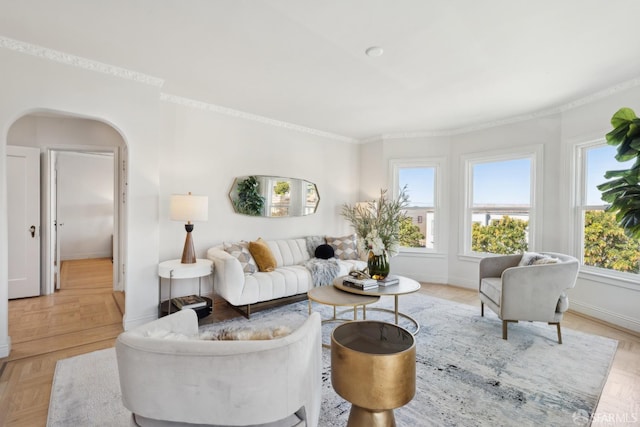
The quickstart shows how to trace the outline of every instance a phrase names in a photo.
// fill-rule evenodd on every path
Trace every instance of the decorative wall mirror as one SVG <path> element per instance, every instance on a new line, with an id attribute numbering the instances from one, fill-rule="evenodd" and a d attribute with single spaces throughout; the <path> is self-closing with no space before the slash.
<path id="1" fill-rule="evenodd" d="M 254 216 L 273 217 L 285 217 L 309 215 L 315 213 L 320 200 L 316 185 L 306 180 L 282 177 L 257 175 L 236 177 L 229 193 L 233 207 L 236 213 Z"/>

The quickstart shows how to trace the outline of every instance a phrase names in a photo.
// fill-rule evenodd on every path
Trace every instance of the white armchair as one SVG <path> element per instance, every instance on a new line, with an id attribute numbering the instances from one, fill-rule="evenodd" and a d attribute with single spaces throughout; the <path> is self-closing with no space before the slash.
<path id="1" fill-rule="evenodd" d="M 270 426 L 303 426 L 316 427 L 319 419 L 321 396 L 321 324 L 319 314 L 314 312 L 301 327 L 286 336 L 270 340 L 236 341 L 215 341 L 184 338 L 198 335 L 197 314 L 192 310 L 183 310 L 123 333 L 116 340 L 116 350 L 123 404 L 133 413 L 134 421 L 141 426 Z"/>
<path id="2" fill-rule="evenodd" d="M 564 313 L 568 308 L 568 298 L 565 291 L 575 286 L 579 265 L 578 260 L 572 256 L 556 253 L 547 252 L 539 254 L 558 260 L 554 263 L 547 263 L 536 265 L 520 265 L 524 254 L 488 257 L 481 260 L 479 268 L 479 296 L 481 303 L 481 315 L 484 316 L 484 308 L 485 304 L 498 315 L 502 322 L 503 339 L 507 340 L 507 326 L 509 322 L 528 321 L 541 321 L 557 326 L 558 343 L 562 344 L 562 340 L 560 323 Z"/>

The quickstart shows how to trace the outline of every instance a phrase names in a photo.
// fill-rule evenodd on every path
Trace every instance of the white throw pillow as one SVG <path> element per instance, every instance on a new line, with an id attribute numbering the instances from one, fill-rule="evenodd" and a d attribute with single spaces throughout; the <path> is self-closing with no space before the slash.
<path id="1" fill-rule="evenodd" d="M 560 261 L 559 260 L 550 256 L 538 253 L 532 252 L 524 252 L 518 266 L 542 265 L 545 264 L 554 264 Z"/>

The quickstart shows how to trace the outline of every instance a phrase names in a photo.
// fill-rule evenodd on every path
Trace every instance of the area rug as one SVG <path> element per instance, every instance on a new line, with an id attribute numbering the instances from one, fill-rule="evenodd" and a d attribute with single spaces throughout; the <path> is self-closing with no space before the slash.
<path id="1" fill-rule="evenodd" d="M 509 341 L 501 340 L 501 321 L 487 309 L 484 319 L 477 308 L 415 293 L 400 297 L 400 309 L 420 321 L 421 329 L 416 336 L 417 352 L 417 388 L 415 397 L 410 403 L 394 411 L 398 426 L 538 426 L 587 425 L 596 407 L 617 347 L 617 341 L 563 328 L 563 345 L 558 345 L 555 327 L 540 323 L 521 322 L 509 325 Z M 49 411 L 48 426 L 130 426 L 130 414 L 121 404 L 114 348 L 58 361 L 56 368 Z M 250 320 L 241 319 L 200 326 L 202 332 L 232 326 L 272 327 L 286 325 L 294 329 L 308 317 L 308 302 L 300 302 L 255 313 Z M 319 425 L 323 427 L 345 426 L 351 405 L 334 392 L 331 384 L 330 349 L 323 349 L 323 384 L 322 407 Z M 367 309 L 367 318 L 392 321 L 392 314 Z M 327 318 L 332 314 L 332 308 L 314 303 L 313 309 Z M 324 323 L 323 340 L 328 343 L 334 323 Z M 392 308 L 393 298 L 384 297 L 374 306 Z M 403 320 L 401 324 L 411 330 L 413 325 Z M 343 316 L 353 315 L 350 309 Z"/>

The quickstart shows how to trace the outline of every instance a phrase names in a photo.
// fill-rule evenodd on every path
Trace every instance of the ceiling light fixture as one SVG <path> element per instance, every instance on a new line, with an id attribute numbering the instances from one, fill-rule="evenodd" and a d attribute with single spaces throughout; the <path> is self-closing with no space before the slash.
<path id="1" fill-rule="evenodd" d="M 384 52 L 384 51 L 382 47 L 374 46 L 368 48 L 367 48 L 365 52 L 367 56 L 372 57 L 377 57 L 381 56 Z"/>

